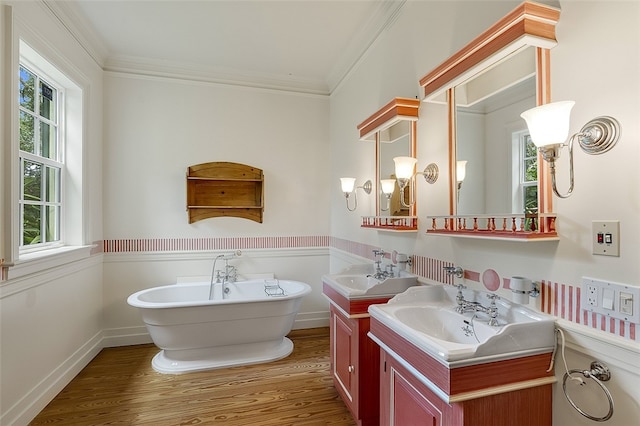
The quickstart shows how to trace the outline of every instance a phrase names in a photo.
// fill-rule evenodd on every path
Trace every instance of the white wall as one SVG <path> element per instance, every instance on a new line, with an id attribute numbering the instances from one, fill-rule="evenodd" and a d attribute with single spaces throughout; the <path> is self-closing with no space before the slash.
<path id="1" fill-rule="evenodd" d="M 328 189 L 323 184 L 328 178 L 328 101 L 325 97 L 140 76 L 105 73 L 105 120 L 104 179 L 105 195 L 104 224 L 106 239 L 129 238 L 310 235 L 326 235 L 328 231 L 327 207 Z M 231 218 L 212 219 L 188 224 L 186 210 L 185 175 L 188 166 L 213 161 L 228 161 L 246 164 L 262 169 L 265 177 L 264 210 L 263 223 Z"/>
<path id="2" fill-rule="evenodd" d="M 372 206 L 362 202 L 356 214 L 347 212 L 337 188 L 332 191 L 331 234 L 341 239 L 451 262 L 473 271 L 495 270 L 502 278 L 520 275 L 574 289 L 580 286 L 582 276 L 588 276 L 638 286 L 640 273 L 637 257 L 640 235 L 638 227 L 640 184 L 636 163 L 639 157 L 638 122 L 640 111 L 639 4 L 635 2 L 562 1 L 560 22 L 557 27 L 558 46 L 551 51 L 552 100 L 574 99 L 577 103 L 572 116 L 572 129 L 575 133 L 589 119 L 599 115 L 612 115 L 622 123 L 622 139 L 612 151 L 602 156 L 589 156 L 576 149 L 575 158 L 576 188 L 573 196 L 565 201 L 554 197 L 554 208 L 558 215 L 559 242 L 522 243 L 460 239 L 425 235 L 427 215 L 445 214 L 446 188 L 446 154 L 442 147 L 447 138 L 437 129 L 442 121 L 425 104 L 421 107 L 418 128 L 418 167 L 434 162 L 441 166 L 441 180 L 431 187 L 418 179 L 418 213 L 421 218 L 418 234 L 396 234 L 359 229 L 359 216 L 374 214 Z M 395 96 L 420 96 L 418 80 L 520 3 L 520 2 L 407 2 L 394 23 L 386 29 L 357 67 L 331 96 L 331 135 L 332 159 L 331 182 L 346 174 L 365 180 L 373 175 L 373 147 L 357 140 L 354 126 Z M 595 357 L 609 364 L 615 374 L 610 386 L 617 405 L 614 417 L 608 424 L 625 426 L 640 416 L 638 388 L 631 383 L 640 379 L 636 366 L 640 351 L 638 337 L 630 338 L 630 325 L 624 330 L 602 331 L 576 324 L 575 320 L 560 322 L 568 332 L 569 348 L 567 352 L 569 368 L 588 368 L 588 361 Z M 591 256 L 591 221 L 600 219 L 621 220 L 621 257 Z M 560 385 L 555 385 L 554 424 L 592 424 L 572 410 L 564 399 Z M 566 151 L 560 161 L 559 185 L 566 183 Z M 562 379 L 563 369 L 557 364 L 557 378 Z M 480 283 L 466 282 L 469 286 L 484 289 Z M 501 288 L 498 292 L 507 298 L 510 294 Z"/>
<path id="3" fill-rule="evenodd" d="M 326 184 L 329 174 L 328 101 L 326 97 L 151 77 L 105 73 L 105 116 L 104 183 L 105 193 L 104 224 L 106 240 L 131 239 L 144 240 L 164 238 L 195 241 L 202 238 L 222 239 L 244 237 L 250 242 L 269 237 L 290 237 L 327 236 L 329 232 L 329 191 Z M 210 275 L 214 251 L 197 249 L 175 250 L 164 248 L 155 252 L 105 252 L 104 307 L 105 325 L 110 344 L 133 343 L 146 334 L 139 314 L 125 303 L 129 295 L 144 288 L 176 282 L 176 277 Z M 264 174 L 264 217 L 262 223 L 231 217 L 212 218 L 189 224 L 186 209 L 185 173 L 188 166 L 213 161 L 238 162 L 262 169 Z M 280 278 L 301 280 L 312 285 L 312 292 L 303 302 L 295 327 L 328 325 L 328 305 L 322 294 L 321 275 L 329 270 L 329 253 L 326 244 L 322 247 L 305 246 L 304 242 L 291 247 L 277 241 L 261 249 L 246 250 L 242 258 L 234 262 L 241 273 L 273 272 Z M 227 251 L 246 247 L 229 245 Z"/>
<path id="4" fill-rule="evenodd" d="M 9 267 L 8 278 L 0 287 L 0 425 L 25 425 L 102 349 L 102 255 L 96 254 L 82 260 L 52 267 L 38 273 L 13 278 Z M 83 91 L 85 125 L 83 131 L 84 239 L 85 245 L 102 239 L 102 189 L 101 185 L 102 117 L 102 70 L 70 34 L 66 31 L 43 2 L 8 2 L 2 1 L 2 17 L 7 18 L 13 12 L 13 20 L 3 20 L 1 25 L 2 73 L 1 83 L 17 88 L 16 69 L 8 58 L 17 58 L 18 39 L 22 39 L 73 80 Z M 7 133 L 2 132 L 2 149 L 6 156 L 2 168 L 2 198 L 10 193 L 12 182 L 6 174 L 11 141 Z M 5 226 L 9 221 L 11 200 L 5 200 L 8 205 L 0 210 L 0 222 Z M 12 102 L 5 110 L 4 86 L 1 114 L 7 121 L 2 126 L 9 126 L 10 108 L 15 108 Z M 8 233 L 2 235 L 3 244 L 9 239 Z"/>

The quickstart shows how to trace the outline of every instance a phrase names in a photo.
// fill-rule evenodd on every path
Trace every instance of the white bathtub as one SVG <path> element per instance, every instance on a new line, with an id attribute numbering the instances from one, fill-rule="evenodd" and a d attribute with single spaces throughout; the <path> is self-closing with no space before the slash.
<path id="1" fill-rule="evenodd" d="M 227 284 L 229 292 L 222 300 L 222 284 L 214 284 L 214 300 L 208 300 L 210 284 L 206 282 L 172 285 L 147 289 L 132 294 L 127 300 L 129 305 L 139 308 L 144 322 L 155 344 L 162 349 L 153 359 L 151 366 L 160 373 L 182 373 L 273 361 L 287 356 L 293 351 L 293 344 L 286 336 L 292 327 L 303 296 L 311 292 L 310 286 L 302 282 L 283 280 L 277 281 L 285 295 L 269 296 L 265 290 L 266 284 L 270 293 L 281 293 L 273 288 L 274 280 L 257 279 Z"/>

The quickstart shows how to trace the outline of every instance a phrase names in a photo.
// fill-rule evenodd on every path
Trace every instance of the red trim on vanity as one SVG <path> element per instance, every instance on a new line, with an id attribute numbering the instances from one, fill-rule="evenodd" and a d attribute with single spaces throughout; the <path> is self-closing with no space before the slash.
<path id="1" fill-rule="evenodd" d="M 547 372 L 551 358 L 551 352 L 537 355 L 454 368 L 449 368 L 427 355 L 421 350 L 394 332 L 375 318 L 371 318 L 370 329 L 372 334 L 414 367 L 418 371 L 433 382 L 436 386 L 449 395 L 453 396 L 457 394 L 503 385 L 554 376 L 553 371 Z"/>

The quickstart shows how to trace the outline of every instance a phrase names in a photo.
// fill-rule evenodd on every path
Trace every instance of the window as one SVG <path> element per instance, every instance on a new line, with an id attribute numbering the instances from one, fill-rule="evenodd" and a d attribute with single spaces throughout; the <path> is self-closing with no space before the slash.
<path id="1" fill-rule="evenodd" d="M 512 180 L 514 213 L 536 214 L 538 211 L 538 170 L 537 149 L 530 136 L 528 130 L 520 130 L 512 133 L 513 153 L 512 161 L 513 159 Z M 528 227 L 530 220 L 526 220 L 526 227 Z"/>
<path id="2" fill-rule="evenodd" d="M 537 157 L 537 149 L 528 132 L 520 134 L 521 160 L 520 158 L 521 169 L 520 184 L 522 188 L 524 213 L 537 213 L 538 197 L 537 188 L 538 179 L 537 174 L 538 170 Z"/>
<path id="3" fill-rule="evenodd" d="M 62 192 L 63 186 L 62 180 L 65 173 L 63 158 L 63 139 L 61 133 L 62 110 L 64 91 L 57 85 L 43 78 L 42 73 L 21 63 L 19 73 L 19 147 L 20 181 L 19 211 L 20 225 L 20 251 L 46 248 L 60 243 L 61 239 Z"/>
<path id="4" fill-rule="evenodd" d="M 20 38 L 17 58 L 11 60 L 12 92 L 16 96 L 11 105 L 11 143 L 2 159 L 2 168 L 10 178 L 3 181 L 3 190 L 10 194 L 11 203 L 1 214 L 3 229 L 8 230 L 7 238 L 3 238 L 2 255 L 4 262 L 2 273 L 6 280 L 21 277 L 90 257 L 93 246 L 89 243 L 88 222 L 88 199 L 86 157 L 87 110 L 86 105 L 92 80 L 69 60 L 48 49 L 47 42 L 29 33 L 29 43 Z"/>
<path id="5" fill-rule="evenodd" d="M 14 83 L 17 94 L 14 106 L 16 113 L 14 122 L 16 139 L 12 145 L 12 156 L 6 164 L 11 170 L 10 190 L 13 201 L 10 212 L 4 216 L 11 231 L 11 243 L 4 255 L 9 266 L 8 277 L 15 278 L 90 256 L 91 245 L 86 243 L 87 233 L 85 161 L 86 150 L 84 141 L 85 123 L 85 89 L 90 87 L 90 80 L 67 60 L 51 52 L 45 57 L 40 52 L 47 52 L 47 44 L 36 38 L 30 41 L 41 49 L 37 51 L 21 38 L 19 45 L 19 61 L 14 64 L 16 77 Z"/>

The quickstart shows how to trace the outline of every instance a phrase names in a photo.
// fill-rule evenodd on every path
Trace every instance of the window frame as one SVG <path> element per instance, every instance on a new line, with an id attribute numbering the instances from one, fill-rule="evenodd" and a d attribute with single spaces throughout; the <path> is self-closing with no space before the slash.
<path id="1" fill-rule="evenodd" d="M 512 173 L 511 177 L 512 181 L 512 202 L 515 207 L 513 213 L 537 213 L 538 207 L 535 212 L 525 211 L 526 203 L 526 187 L 538 187 L 538 161 L 537 151 L 535 156 L 527 157 L 526 152 L 527 137 L 531 138 L 527 128 L 515 130 L 511 131 L 512 149 Z M 528 160 L 535 160 L 536 168 L 536 180 L 529 181 L 525 180 L 526 166 Z M 538 195 L 536 195 L 537 202 L 539 202 Z"/>
<path id="2" fill-rule="evenodd" d="M 526 156 L 527 150 L 526 146 L 529 142 L 533 144 L 528 130 L 519 132 L 520 160 L 520 182 L 523 210 L 525 214 L 534 213 L 538 213 L 538 207 L 535 211 L 526 211 L 526 188 L 533 187 L 538 187 L 538 159 L 537 150 L 534 150 L 534 155 L 530 156 Z M 534 162 L 536 173 L 536 180 L 526 180 L 527 162 L 532 160 Z M 536 191 L 536 204 L 538 201 L 538 195 Z"/>
<path id="3" fill-rule="evenodd" d="M 65 164 L 66 140 L 65 127 L 66 117 L 65 96 L 66 92 L 64 86 L 35 63 L 24 56 L 20 55 L 18 68 L 24 68 L 36 76 L 35 86 L 37 91 L 34 95 L 34 111 L 32 112 L 18 105 L 19 113 L 23 111 L 31 115 L 40 123 L 53 124 L 56 128 L 56 154 L 54 159 L 39 155 L 40 138 L 39 134 L 40 124 L 34 126 L 36 136 L 34 153 L 21 150 L 18 143 L 19 180 L 18 223 L 19 221 L 18 242 L 18 248 L 19 256 L 25 254 L 47 250 L 65 245 L 65 189 L 67 169 Z M 50 206 L 59 206 L 56 229 L 57 239 L 33 244 L 24 244 L 24 205 L 37 205 L 44 209 Z M 43 168 L 43 177 L 41 195 L 44 195 L 46 174 L 44 171 L 47 166 L 58 170 L 60 178 L 56 181 L 58 200 L 54 202 L 46 201 L 44 196 L 39 202 L 29 202 L 24 197 L 24 173 L 23 166 L 26 161 L 41 164 Z M 54 120 L 42 118 L 40 108 L 39 82 L 43 82 L 52 87 L 56 90 L 55 110 L 56 116 Z M 47 213 L 41 213 L 40 234 L 45 235 L 46 222 L 42 217 Z M 56 67 L 49 62 L 49 66 Z"/>
<path id="4" fill-rule="evenodd" d="M 19 23 L 10 34 L 11 51 L 10 60 L 2 64 L 3 70 L 11 76 L 1 81 L 3 91 L 12 94 L 0 109 L 7 111 L 1 120 L 7 129 L 6 134 L 11 144 L 0 159 L 5 172 L 0 179 L 6 195 L 3 199 L 4 210 L 0 213 L 3 239 L 0 243 L 0 283 L 15 281 L 16 285 L 0 285 L 0 293 L 20 291 L 30 280 L 21 279 L 45 271 L 50 271 L 91 257 L 92 253 L 100 253 L 99 247 L 89 242 L 88 215 L 90 211 L 88 203 L 89 198 L 87 176 L 87 148 L 86 144 L 87 120 L 89 116 L 88 103 L 92 81 L 47 41 Z M 65 120 L 60 122 L 64 132 L 65 144 L 63 150 L 66 171 L 63 176 L 64 188 L 61 193 L 66 210 L 60 227 L 65 239 L 58 245 L 27 252 L 20 252 L 20 224 L 18 200 L 20 188 L 19 137 L 19 63 L 39 65 L 48 82 L 55 81 L 65 89 L 65 98 L 62 106 L 65 110 Z"/>

